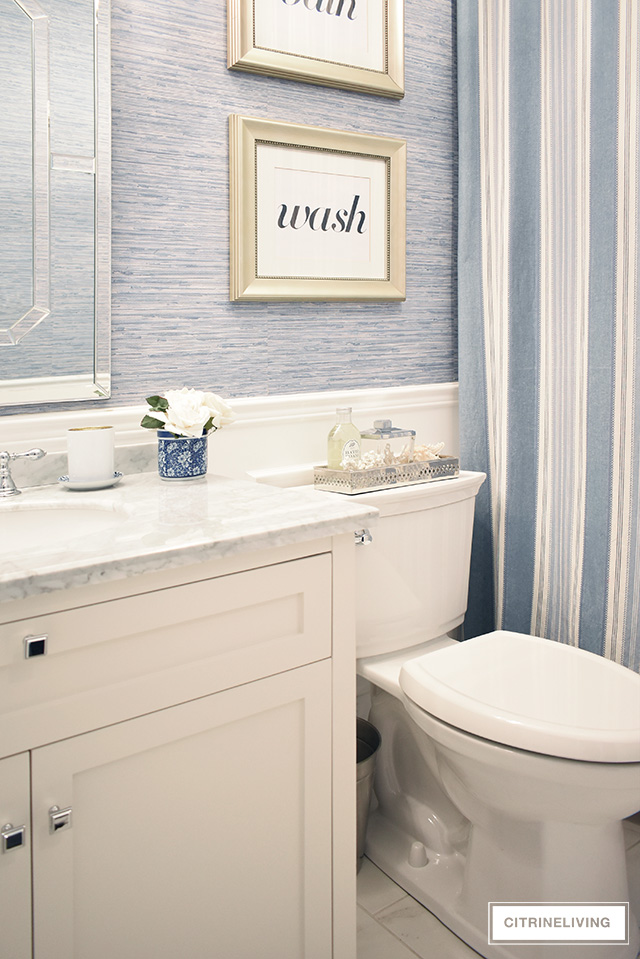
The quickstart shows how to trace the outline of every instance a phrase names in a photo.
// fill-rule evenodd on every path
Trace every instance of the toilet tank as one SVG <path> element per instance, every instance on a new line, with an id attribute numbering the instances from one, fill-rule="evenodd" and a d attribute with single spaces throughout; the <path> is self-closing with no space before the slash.
<path id="1" fill-rule="evenodd" d="M 476 495 L 485 478 L 485 473 L 461 472 L 457 478 L 393 489 L 357 494 L 357 499 L 380 510 L 380 517 L 371 525 L 372 543 L 358 548 L 356 563 L 356 641 L 358 658 L 400 650 L 443 635 L 460 624 L 464 618 L 467 602 L 473 520 Z"/>

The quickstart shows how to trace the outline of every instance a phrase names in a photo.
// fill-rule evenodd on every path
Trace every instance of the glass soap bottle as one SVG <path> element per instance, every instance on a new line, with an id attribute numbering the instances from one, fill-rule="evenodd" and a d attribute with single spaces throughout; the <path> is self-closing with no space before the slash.
<path id="1" fill-rule="evenodd" d="M 328 446 L 327 461 L 329 469 L 342 469 L 346 468 L 345 464 L 349 463 L 356 464 L 360 459 L 360 432 L 351 420 L 352 408 L 338 408 L 336 412 L 336 422 L 329 433 L 328 438 Z"/>
<path id="2" fill-rule="evenodd" d="M 410 429 L 393 428 L 391 419 L 376 419 L 372 428 L 361 433 L 362 447 L 362 457 L 371 460 L 371 465 L 380 466 L 385 465 L 404 464 L 412 461 L 415 441 L 415 431 Z"/>

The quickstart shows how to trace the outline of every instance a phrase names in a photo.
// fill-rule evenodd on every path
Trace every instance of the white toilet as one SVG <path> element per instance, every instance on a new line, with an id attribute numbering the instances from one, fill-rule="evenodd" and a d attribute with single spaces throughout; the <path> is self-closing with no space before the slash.
<path id="1" fill-rule="evenodd" d="M 465 472 L 455 479 L 361 495 L 380 510 L 371 544 L 357 551 L 357 621 L 358 673 L 373 684 L 370 719 L 382 735 L 375 782 L 375 800 L 367 834 L 366 855 L 483 957 L 508 959 L 635 959 L 640 943 L 636 919 L 631 913 L 629 944 L 488 944 L 488 902 L 629 902 L 622 820 L 640 809 L 640 676 L 599 656 L 546 639 L 501 631 L 459 643 L 449 636 L 463 620 L 466 607 L 474 504 L 485 474 Z"/>

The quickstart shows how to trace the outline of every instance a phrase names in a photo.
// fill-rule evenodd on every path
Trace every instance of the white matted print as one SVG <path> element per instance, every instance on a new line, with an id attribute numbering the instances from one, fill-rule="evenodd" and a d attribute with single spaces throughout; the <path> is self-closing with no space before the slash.
<path id="1" fill-rule="evenodd" d="M 254 34 L 256 47 L 304 57 L 382 72 L 385 67 L 386 0 L 269 0 L 254 0 Z"/>
<path id="2" fill-rule="evenodd" d="M 228 67 L 247 71 L 364 91 L 399 98 L 404 95 L 404 0 L 228 0 Z"/>
<path id="3" fill-rule="evenodd" d="M 258 277 L 388 279 L 386 181 L 388 160 L 384 157 L 360 157 L 354 171 L 353 156 L 324 151 L 279 146 L 271 143 L 258 143 L 256 152 L 257 196 L 257 257 L 256 272 Z"/>
<path id="4" fill-rule="evenodd" d="M 231 279 L 231 300 L 292 299 L 404 299 L 405 249 L 406 145 L 403 140 L 234 116 L 230 117 Z"/>

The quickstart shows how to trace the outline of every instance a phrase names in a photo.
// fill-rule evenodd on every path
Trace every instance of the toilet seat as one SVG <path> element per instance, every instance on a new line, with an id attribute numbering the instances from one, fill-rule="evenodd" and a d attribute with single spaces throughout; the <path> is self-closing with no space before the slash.
<path id="1" fill-rule="evenodd" d="M 640 676 L 628 669 L 592 653 L 542 638 L 506 631 L 497 631 L 418 656 L 405 662 L 400 673 L 400 685 L 403 692 L 415 705 L 439 719 L 461 730 L 497 743 L 560 758 L 599 762 L 640 762 Z"/>

